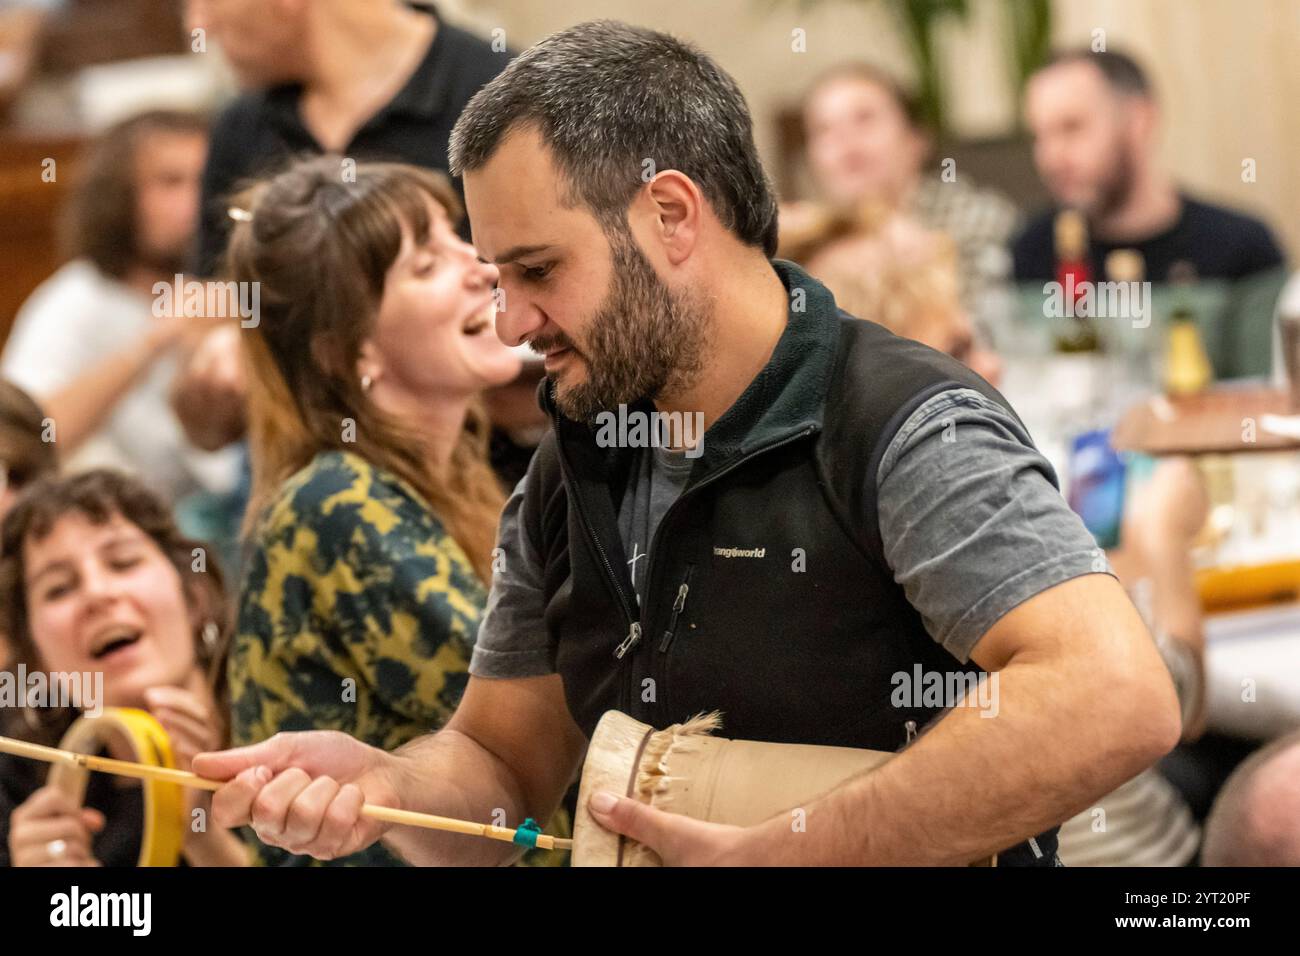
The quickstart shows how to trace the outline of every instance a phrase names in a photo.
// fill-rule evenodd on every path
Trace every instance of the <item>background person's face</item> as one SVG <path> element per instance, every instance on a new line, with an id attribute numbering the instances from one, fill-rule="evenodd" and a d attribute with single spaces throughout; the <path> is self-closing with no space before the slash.
<path id="1" fill-rule="evenodd" d="M 848 77 L 828 81 L 815 93 L 806 107 L 804 119 L 810 169 L 824 197 L 835 205 L 847 205 L 870 199 L 892 200 L 917 174 L 924 152 L 924 144 L 888 91 L 864 78 Z"/>
<path id="2" fill-rule="evenodd" d="M 1107 85 L 1099 70 L 1087 63 L 1066 63 L 1049 68 L 1032 79 L 1026 93 L 1026 118 L 1034 139 L 1034 159 L 1042 179 L 1059 204 L 1079 209 L 1090 216 L 1104 215 L 1116 209 L 1127 197 L 1133 165 L 1133 151 L 1137 148 L 1129 107 Z"/>
<path id="3" fill-rule="evenodd" d="M 188 29 L 204 29 L 208 42 L 217 44 L 242 86 L 259 87 L 302 79 L 298 54 L 303 41 L 305 6 L 297 0 L 186 0 L 186 17 Z"/>
<path id="4" fill-rule="evenodd" d="M 104 672 L 104 703 L 113 706 L 142 706 L 144 689 L 154 686 L 182 684 L 192 672 L 196 662 L 191 619 L 178 570 L 143 531 L 119 515 L 100 525 L 73 511 L 60 518 L 46 537 L 24 541 L 25 588 L 30 631 L 43 669 L 52 672 Z"/>
<path id="5" fill-rule="evenodd" d="M 411 231 L 404 229 L 401 251 L 388 272 L 369 345 L 389 382 L 412 394 L 462 396 L 511 381 L 519 372 L 521 361 L 494 334 L 493 290 L 497 269 L 480 261 L 474 248 L 457 237 L 443 208 L 430 197 L 427 204 L 432 222 L 428 240 L 417 244 Z"/>
<path id="6" fill-rule="evenodd" d="M 137 256 L 141 260 L 166 271 L 181 272 L 188 256 L 198 223 L 202 175 L 208 144 L 207 136 L 190 133 L 155 132 L 147 135 L 135 150 Z"/>

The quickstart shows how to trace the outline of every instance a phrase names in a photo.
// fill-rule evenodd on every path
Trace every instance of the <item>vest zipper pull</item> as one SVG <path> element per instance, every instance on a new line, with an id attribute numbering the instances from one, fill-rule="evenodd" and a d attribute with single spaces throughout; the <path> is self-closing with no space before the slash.
<path id="1" fill-rule="evenodd" d="M 621 660 L 629 650 L 633 647 L 640 641 L 641 633 L 641 626 L 639 622 L 633 622 L 627 636 L 618 646 L 615 651 L 614 655 L 617 660 Z"/>
<path id="2" fill-rule="evenodd" d="M 904 747 L 909 745 L 918 737 L 917 728 L 917 723 L 913 720 L 909 720 L 905 722 L 906 738 Z"/>
<path id="3" fill-rule="evenodd" d="M 689 588 L 687 582 L 682 582 L 673 605 L 671 609 L 672 613 L 668 627 L 664 633 L 659 646 L 659 652 L 666 652 L 674 636 L 679 616 L 684 609 L 685 603 Z M 687 571 L 687 581 L 690 576 L 690 570 Z"/>

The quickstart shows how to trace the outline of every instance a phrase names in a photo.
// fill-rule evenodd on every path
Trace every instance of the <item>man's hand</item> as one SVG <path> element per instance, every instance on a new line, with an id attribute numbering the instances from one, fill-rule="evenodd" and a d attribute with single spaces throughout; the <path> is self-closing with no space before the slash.
<path id="1" fill-rule="evenodd" d="M 256 745 L 219 752 L 197 754 L 192 760 L 193 771 L 203 777 L 230 781 L 213 795 L 212 818 L 222 827 L 250 825 L 263 843 L 320 859 L 332 859 L 358 852 L 379 840 L 389 825 L 361 816 L 363 803 L 400 808 L 400 758 L 364 744 L 336 730 L 280 734 Z"/>
<path id="2" fill-rule="evenodd" d="M 756 829 L 702 822 L 680 814 L 667 813 L 634 800 L 601 790 L 591 796 L 588 806 L 594 819 L 605 828 L 633 839 L 655 851 L 666 866 L 749 866 L 762 864 Z"/>

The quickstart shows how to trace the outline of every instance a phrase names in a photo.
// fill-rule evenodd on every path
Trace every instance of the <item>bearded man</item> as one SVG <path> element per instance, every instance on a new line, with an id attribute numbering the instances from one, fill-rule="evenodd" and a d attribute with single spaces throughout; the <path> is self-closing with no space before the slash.
<path id="1" fill-rule="evenodd" d="M 1283 254 L 1268 227 L 1253 217 L 1198 200 L 1179 189 L 1157 158 L 1160 110 L 1148 79 L 1138 63 L 1122 52 L 1077 50 L 1057 54 L 1031 78 L 1026 89 L 1025 115 L 1034 140 L 1034 160 L 1040 175 L 1059 206 L 1080 210 L 1088 221 L 1092 275 L 1105 279 L 1105 259 L 1116 249 L 1134 249 L 1143 255 L 1146 280 L 1163 284 L 1172 277 L 1236 280 L 1283 265 Z M 1057 209 L 1033 218 L 1013 245 L 1017 281 L 1047 281 L 1057 278 L 1053 225 Z"/>
<path id="2" fill-rule="evenodd" d="M 503 513 L 500 558 L 463 701 L 447 727 L 388 754 L 331 733 L 287 733 L 249 748 L 198 757 L 195 771 L 229 781 L 213 798 L 221 825 L 252 824 L 264 841 L 325 859 L 381 840 L 413 863 L 503 863 L 511 846 L 380 824 L 360 815 L 362 800 L 477 820 L 547 818 L 575 778 L 598 718 L 616 708 L 659 728 L 716 708 L 730 737 L 895 750 L 922 733 L 883 767 L 807 802 L 801 828 L 785 813 L 752 828 L 704 823 L 602 792 L 587 804 L 600 824 L 650 846 L 668 864 L 960 864 L 1000 851 L 1000 863 L 1055 864 L 1055 825 L 1152 763 L 1176 742 L 1180 726 L 1173 686 L 1147 632 L 1011 409 L 988 384 L 947 356 L 839 312 L 826 288 L 789 262 L 775 261 L 776 203 L 754 147 L 750 115 L 735 82 L 701 51 L 655 31 L 606 21 L 580 24 L 541 41 L 485 86 L 466 107 L 452 136 L 452 171 L 461 173 L 479 255 L 497 265 L 505 302 L 496 330 L 507 344 L 526 342 L 543 354 L 548 378 L 540 396 L 553 425 Z M 647 414 L 703 414 L 702 446 L 687 449 L 598 442 L 593 417 L 622 405 Z M 893 692 L 919 670 L 925 677 L 998 671 L 1000 698 L 995 720 L 969 698 L 946 702 Z"/>

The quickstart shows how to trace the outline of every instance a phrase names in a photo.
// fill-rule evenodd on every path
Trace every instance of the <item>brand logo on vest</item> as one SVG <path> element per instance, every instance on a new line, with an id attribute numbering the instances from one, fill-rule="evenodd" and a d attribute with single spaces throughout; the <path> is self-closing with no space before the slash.
<path id="1" fill-rule="evenodd" d="M 712 550 L 714 555 L 729 558 L 761 558 L 765 557 L 765 547 L 752 549 L 745 549 L 730 547 L 728 548 L 716 547 Z"/>

